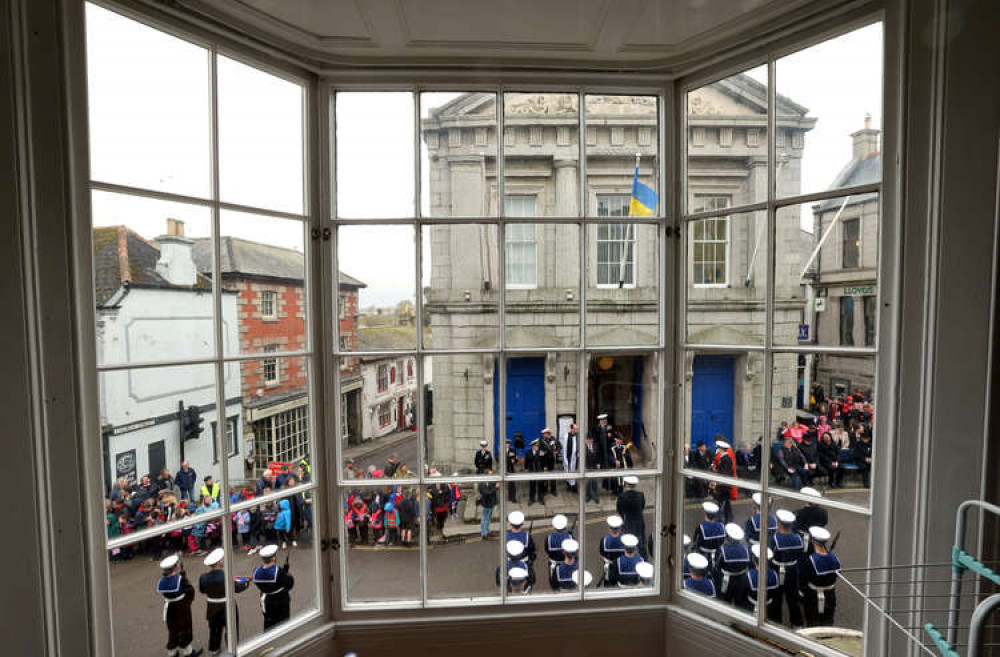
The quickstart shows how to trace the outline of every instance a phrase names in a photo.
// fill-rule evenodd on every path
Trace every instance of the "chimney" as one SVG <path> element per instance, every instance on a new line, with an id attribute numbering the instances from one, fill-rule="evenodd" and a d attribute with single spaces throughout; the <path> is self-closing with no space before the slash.
<path id="1" fill-rule="evenodd" d="M 870 113 L 866 113 L 864 121 L 864 128 L 851 134 L 853 147 L 852 157 L 855 159 L 867 159 L 879 154 L 879 139 L 880 131 L 876 129 L 871 128 L 871 117 Z"/>
<path id="2" fill-rule="evenodd" d="M 193 286 L 197 280 L 197 270 L 192 256 L 193 240 L 184 237 L 184 222 L 176 219 L 167 218 L 167 234 L 154 238 L 160 249 L 160 256 L 155 267 L 156 273 L 173 285 L 182 286 Z"/>

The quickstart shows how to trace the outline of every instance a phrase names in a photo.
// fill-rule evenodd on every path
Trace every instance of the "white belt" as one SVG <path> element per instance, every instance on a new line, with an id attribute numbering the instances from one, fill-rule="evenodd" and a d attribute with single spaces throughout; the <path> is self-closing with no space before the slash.
<path id="1" fill-rule="evenodd" d="M 744 569 L 740 571 L 731 573 L 723 569 L 721 569 L 722 575 L 721 591 L 724 595 L 727 591 L 730 580 L 733 577 L 737 577 L 746 573 L 747 573 L 748 569 Z"/>
<path id="2" fill-rule="evenodd" d="M 807 583 L 808 587 L 815 591 L 817 596 L 817 614 L 823 614 L 825 609 L 825 592 L 833 590 L 835 585 L 822 586 L 814 584 L 810 582 L 811 583 Z"/>
<path id="3" fill-rule="evenodd" d="M 784 586 L 785 574 L 786 568 L 798 564 L 795 561 L 791 562 L 786 562 L 772 561 L 773 565 L 778 566 L 779 586 Z"/>
<path id="4" fill-rule="evenodd" d="M 262 613 L 266 613 L 265 604 L 266 598 L 270 595 L 275 595 L 284 591 L 285 590 L 283 587 L 274 591 L 262 593 L 260 597 L 260 601 Z"/>
<path id="5" fill-rule="evenodd" d="M 183 600 L 185 596 L 183 594 L 173 598 L 165 598 L 163 612 L 163 621 L 166 622 L 168 610 L 171 603 L 176 602 Z"/>
<path id="6" fill-rule="evenodd" d="M 210 603 L 224 604 L 226 602 L 226 598 L 225 597 L 221 598 L 217 598 L 207 597 L 206 600 Z"/>

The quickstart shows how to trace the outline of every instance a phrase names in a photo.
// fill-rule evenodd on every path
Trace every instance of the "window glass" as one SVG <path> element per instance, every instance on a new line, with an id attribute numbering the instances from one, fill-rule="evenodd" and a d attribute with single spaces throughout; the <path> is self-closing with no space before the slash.
<path id="1" fill-rule="evenodd" d="M 90 165 L 92 178 L 99 181 L 205 198 L 211 194 L 209 57 L 206 49 L 147 26 L 89 2 L 86 7 Z"/>
<path id="2" fill-rule="evenodd" d="M 661 216 L 664 207 L 659 196 L 659 159 L 658 100 L 655 96 L 603 95 L 586 95 L 585 99 L 586 119 L 587 195 L 588 215 L 627 217 L 632 196 L 633 182 L 637 179 L 650 193 L 639 193 L 637 200 L 644 203 L 638 211 L 641 216 Z M 609 204 L 611 213 L 602 213 L 602 204 Z"/>
<path id="3" fill-rule="evenodd" d="M 579 98 L 576 94 L 554 93 L 506 93 L 504 97 L 504 128 L 503 145 L 505 194 L 521 197 L 534 196 L 537 200 L 533 216 L 577 217 L 580 213 L 579 186 Z"/>
<path id="4" fill-rule="evenodd" d="M 538 247 L 536 233 L 536 224 L 509 224 L 506 227 L 505 254 L 506 285 L 510 288 L 534 288 L 538 286 Z"/>
<path id="5" fill-rule="evenodd" d="M 738 206 L 767 201 L 768 151 L 767 133 L 768 93 L 767 66 L 761 66 L 688 92 L 686 148 L 687 160 L 687 207 L 689 213 L 707 209 L 697 196 L 723 194 L 729 199 L 728 206 Z M 815 120 L 804 118 L 805 108 L 779 98 L 791 109 L 787 121 L 791 125 L 811 125 Z M 788 167 L 781 167 L 778 172 L 779 184 L 796 189 L 799 183 L 797 173 Z"/>
<path id="6" fill-rule="evenodd" d="M 405 92 L 336 92 L 335 97 L 336 119 L 335 123 L 336 171 L 335 180 L 337 213 L 341 218 L 378 218 L 411 217 L 415 215 L 413 94 Z M 373 147 L 372 139 L 376 134 L 378 147 Z"/>
<path id="7" fill-rule="evenodd" d="M 588 435 L 593 436 L 598 455 L 604 454 L 599 462 L 602 470 L 648 469 L 657 467 L 661 448 L 660 435 L 660 407 L 656 384 L 661 375 L 659 353 L 596 352 L 589 355 L 587 390 Z M 606 480 L 601 486 L 613 494 L 619 490 L 613 480 Z"/>
<path id="8" fill-rule="evenodd" d="M 655 345 L 659 339 L 659 318 L 660 268 L 658 226 L 646 223 L 592 223 L 587 226 L 586 241 L 587 254 L 586 337 L 588 345 Z"/>
<path id="9" fill-rule="evenodd" d="M 339 287 L 357 290 L 357 313 L 354 326 L 347 326 L 354 335 L 353 348 L 360 351 L 415 349 L 417 328 L 416 311 L 415 234 L 412 226 L 366 226 L 341 226 L 338 233 Z"/>
<path id="10" fill-rule="evenodd" d="M 220 55 L 218 61 L 219 184 L 221 201 L 294 213 L 304 213 L 304 165 L 304 90 L 301 85 Z"/>
<path id="11" fill-rule="evenodd" d="M 464 355 L 441 355 L 425 358 L 423 391 L 426 453 L 425 458 L 429 468 L 445 476 L 501 474 L 500 458 L 504 446 L 497 441 L 498 398 L 497 391 L 500 385 L 496 354 L 468 354 Z M 415 444 L 412 455 L 416 456 Z"/>
<path id="12" fill-rule="evenodd" d="M 497 216 L 497 151 L 496 93 L 486 92 L 430 92 L 420 94 L 421 112 L 421 137 L 422 215 L 427 216 Z"/>
<path id="13" fill-rule="evenodd" d="M 462 348 L 492 348 L 499 345 L 499 272 L 498 233 L 496 225 L 456 224 L 422 226 L 422 291 L 426 347 L 437 349 Z M 510 226 L 508 226 L 508 278 L 510 270 Z"/>
<path id="14" fill-rule="evenodd" d="M 776 149 L 779 169 L 777 189 L 778 198 L 881 181 L 882 67 L 877 64 L 883 60 L 883 29 L 881 23 L 875 23 L 776 60 L 777 120 Z"/>

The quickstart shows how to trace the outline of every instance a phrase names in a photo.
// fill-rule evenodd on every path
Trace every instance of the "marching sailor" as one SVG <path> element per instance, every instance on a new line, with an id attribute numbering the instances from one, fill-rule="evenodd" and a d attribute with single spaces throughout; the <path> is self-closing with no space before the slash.
<path id="1" fill-rule="evenodd" d="M 555 588 L 553 583 L 557 565 L 564 560 L 564 553 L 561 546 L 565 540 L 573 538 L 572 533 L 566 530 L 567 522 L 566 516 L 562 514 L 558 514 L 552 518 L 552 526 L 554 531 L 549 534 L 546 540 L 545 548 L 549 561 L 549 571 L 550 583 Z"/>
<path id="2" fill-rule="evenodd" d="M 748 542 L 752 545 L 760 542 L 761 512 L 761 493 L 756 492 L 752 494 L 753 508 L 753 513 L 750 518 L 746 521 L 744 528 Z M 770 542 L 770 538 L 777 529 L 777 521 L 774 515 L 769 512 L 767 526 L 767 537 L 764 542 L 766 544 Z"/>
<path id="3" fill-rule="evenodd" d="M 509 540 L 505 546 L 507 554 L 507 558 L 504 571 L 507 575 L 507 582 L 508 592 L 512 591 L 511 573 L 516 569 L 524 569 L 527 573 L 525 587 L 523 593 L 530 593 L 535 583 L 535 578 L 533 568 L 529 560 L 525 557 L 524 544 L 517 540 Z M 496 571 L 496 584 L 500 587 L 500 568 L 498 567 Z"/>
<path id="4" fill-rule="evenodd" d="M 808 626 L 832 626 L 836 605 L 836 597 L 835 586 L 838 572 L 841 568 L 841 563 L 838 557 L 828 549 L 827 544 L 830 538 L 830 533 L 825 527 L 813 526 L 808 530 L 812 549 L 808 557 L 800 561 L 798 569 L 799 583 L 806 624 Z"/>
<path id="5" fill-rule="evenodd" d="M 523 524 L 525 519 L 523 512 L 515 510 L 508 514 L 508 520 L 510 527 L 506 533 L 505 541 L 509 543 L 511 541 L 516 541 L 521 543 L 523 547 L 523 558 L 530 564 L 534 562 L 536 554 L 536 548 L 530 533 L 523 529 Z"/>
<path id="6" fill-rule="evenodd" d="M 654 567 L 650 562 L 643 561 L 636 565 L 636 571 L 639 577 L 641 587 L 642 586 L 653 586 L 654 571 Z"/>
<path id="7" fill-rule="evenodd" d="M 819 506 L 818 502 L 811 501 L 796 511 L 795 512 L 796 520 L 794 529 L 808 539 L 810 527 L 826 527 L 828 523 L 828 514 L 827 510 Z M 802 487 L 799 492 L 804 495 L 819 499 L 822 497 L 821 493 L 813 487 Z"/>
<path id="8" fill-rule="evenodd" d="M 553 584 L 553 590 L 577 590 L 577 584 L 573 576 L 579 569 L 579 564 L 577 559 L 577 555 L 579 548 L 579 544 L 574 538 L 566 538 L 561 545 L 561 550 L 564 554 L 564 561 L 557 564 L 554 575 Z"/>
<path id="9" fill-rule="evenodd" d="M 737 579 L 733 584 L 734 588 L 734 602 L 738 607 L 751 611 L 756 610 L 758 604 L 759 574 L 759 568 L 761 545 L 757 543 L 751 547 L 752 563 L 746 575 Z M 781 601 L 776 594 L 779 587 L 778 576 L 774 569 L 768 566 L 766 580 L 766 598 L 767 618 L 772 621 L 780 621 L 781 609 Z M 773 557 L 773 551 L 767 547 L 767 555 L 769 562 Z"/>
<path id="10" fill-rule="evenodd" d="M 276 564 L 277 545 L 271 544 L 261 549 L 259 553 L 263 561 L 262 565 L 258 566 L 253 573 L 253 582 L 261 592 L 260 601 L 264 619 L 263 629 L 266 630 L 275 625 L 286 620 L 290 617 L 290 591 L 294 585 L 294 579 L 289 573 L 289 567 L 287 559 L 284 565 L 280 567 Z"/>
<path id="11" fill-rule="evenodd" d="M 164 597 L 163 619 L 168 629 L 167 656 L 197 657 L 203 650 L 192 648 L 193 635 L 191 605 L 195 596 L 195 590 L 187 578 L 179 558 L 176 554 L 167 557 L 159 563 L 163 574 L 156 584 L 156 593 Z"/>
<path id="12" fill-rule="evenodd" d="M 777 610 L 779 623 L 783 610 L 783 601 L 787 603 L 789 610 L 789 622 L 794 629 L 802 628 L 803 622 L 798 590 L 798 563 L 804 557 L 805 546 L 801 535 L 794 531 L 795 513 L 781 508 L 776 513 L 779 528 L 772 538 L 771 547 L 774 553 L 773 565 L 777 571 L 779 582 Z"/>
<path id="13" fill-rule="evenodd" d="M 526 595 L 530 593 L 531 588 L 528 584 L 529 571 L 522 567 L 515 567 L 508 570 L 508 594 L 513 595 Z"/>
<path id="14" fill-rule="evenodd" d="M 708 560 L 703 554 L 695 552 L 687 556 L 687 562 L 690 568 L 690 577 L 684 579 L 683 586 L 686 589 L 706 596 L 712 598 L 716 598 L 716 590 L 713 582 L 708 576 L 707 572 L 709 564 Z"/>
<path id="15" fill-rule="evenodd" d="M 606 521 L 608 526 L 609 533 L 602 538 L 599 544 L 599 553 L 603 561 L 603 581 L 605 586 L 612 586 L 610 579 L 610 568 L 612 563 L 625 552 L 621 537 L 621 529 L 623 522 L 622 518 L 616 515 L 608 516 Z"/>
<path id="16" fill-rule="evenodd" d="M 624 546 L 624 554 L 617 558 L 611 565 L 610 577 L 612 584 L 622 587 L 630 587 L 639 585 L 639 576 L 636 570 L 637 565 L 645 560 L 637 552 L 638 538 L 631 534 L 626 534 L 621 538 Z"/>
<path id="17" fill-rule="evenodd" d="M 747 572 L 750 564 L 750 559 L 747 547 L 743 544 L 744 534 L 743 530 L 737 523 L 730 523 L 725 526 L 727 538 L 726 543 L 722 546 L 717 555 L 717 560 L 714 565 L 715 581 L 719 599 L 720 598 L 727 602 L 733 602 L 732 582 L 739 577 Z"/>
<path id="18" fill-rule="evenodd" d="M 684 578 L 690 577 L 690 570 L 689 566 L 687 562 L 687 556 L 689 552 L 691 541 L 690 537 L 687 534 L 683 534 L 682 539 L 684 559 L 683 564 L 683 569 L 682 573 Z"/>
<path id="19" fill-rule="evenodd" d="M 702 504 L 705 519 L 701 523 L 697 529 L 693 541 L 693 548 L 706 557 L 710 565 L 714 562 L 716 553 L 725 540 L 726 532 L 724 525 L 716 519 L 720 507 L 714 502 L 707 501 Z"/>
<path id="20" fill-rule="evenodd" d="M 206 596 L 206 618 L 209 628 L 209 638 L 208 649 L 212 655 L 218 655 L 221 651 L 222 638 L 226 627 L 226 583 L 223 559 L 226 552 L 221 548 L 216 548 L 205 558 L 204 563 L 211 569 L 199 577 L 199 591 Z M 239 578 L 234 585 L 235 592 L 239 593 L 247 589 L 250 583 L 248 578 Z M 233 606 L 236 614 L 235 625 L 238 639 L 238 606 Z"/>

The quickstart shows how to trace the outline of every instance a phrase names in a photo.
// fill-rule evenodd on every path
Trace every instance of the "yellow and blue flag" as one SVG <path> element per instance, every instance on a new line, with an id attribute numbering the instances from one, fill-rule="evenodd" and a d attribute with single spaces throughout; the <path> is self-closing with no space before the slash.
<path id="1" fill-rule="evenodd" d="M 658 195 L 653 189 L 640 182 L 638 178 L 638 164 L 635 168 L 631 197 L 630 208 L 629 212 L 630 216 L 650 216 L 654 214 L 656 206 L 658 202 Z"/>

